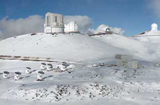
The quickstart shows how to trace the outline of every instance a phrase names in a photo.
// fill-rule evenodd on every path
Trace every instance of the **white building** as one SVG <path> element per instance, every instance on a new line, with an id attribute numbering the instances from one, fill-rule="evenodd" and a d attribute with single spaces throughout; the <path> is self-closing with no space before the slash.
<path id="1" fill-rule="evenodd" d="M 153 31 L 157 31 L 158 29 L 158 25 L 155 23 L 154 22 L 151 26 L 151 30 Z"/>
<path id="2" fill-rule="evenodd" d="M 30 67 L 26 67 L 25 73 L 28 74 L 30 73 L 31 69 Z"/>
<path id="3" fill-rule="evenodd" d="M 41 70 L 46 70 L 46 63 L 41 63 L 41 67 L 40 65 Z"/>
<path id="4" fill-rule="evenodd" d="M 42 81 L 43 79 L 44 72 L 42 71 L 38 71 L 37 77 L 37 81 Z"/>
<path id="5" fill-rule="evenodd" d="M 52 64 L 47 64 L 46 66 L 46 70 L 49 71 L 51 71 L 53 68 Z"/>
<path id="6" fill-rule="evenodd" d="M 48 12 L 49 13 L 46 13 L 45 17 L 44 32 L 47 33 L 63 33 L 64 31 L 64 30 L 63 15 L 61 14 L 52 13 Z"/>
<path id="7" fill-rule="evenodd" d="M 72 21 L 67 24 L 65 24 L 65 32 L 68 33 L 74 33 L 79 32 L 78 26 L 76 22 L 74 21 Z"/>
<path id="8" fill-rule="evenodd" d="M 18 79 L 19 81 L 21 73 L 19 72 L 15 72 L 14 78 L 16 82 Z"/>
<path id="9" fill-rule="evenodd" d="M 8 71 L 4 71 L 3 73 L 3 77 L 4 79 L 8 78 L 9 71 L 8 73 Z"/>
<path id="10" fill-rule="evenodd" d="M 131 55 L 122 55 L 118 54 L 115 56 L 116 60 L 116 65 L 119 66 L 129 68 L 138 68 L 139 67 L 138 62 L 139 61 L 133 61 L 133 56 Z"/>

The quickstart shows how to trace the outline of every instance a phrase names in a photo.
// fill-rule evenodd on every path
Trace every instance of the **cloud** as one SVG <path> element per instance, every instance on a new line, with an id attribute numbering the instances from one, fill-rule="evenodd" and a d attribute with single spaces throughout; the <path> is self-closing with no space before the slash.
<path id="1" fill-rule="evenodd" d="M 90 27 L 94 24 L 93 23 L 92 19 L 87 16 L 65 16 L 64 18 L 64 22 L 65 24 L 71 22 L 69 21 L 74 21 L 78 24 L 79 28 L 79 31 L 83 33 L 87 33 L 89 28 L 92 28 Z"/>
<path id="2" fill-rule="evenodd" d="M 6 38 L 21 35 L 30 33 L 43 32 L 44 28 L 44 21 L 45 21 L 43 17 L 38 15 L 33 15 L 26 18 L 12 19 L 8 19 L 8 17 L 6 17 L 0 20 L 0 38 Z M 93 24 L 93 23 L 92 19 L 87 16 L 64 16 L 64 22 L 65 24 L 71 21 L 75 21 L 78 25 L 79 27 L 79 31 L 83 33 L 94 33 L 99 32 L 108 27 L 114 32 L 119 34 L 123 34 L 125 32 L 120 28 L 113 27 L 115 28 L 113 28 L 106 25 L 100 25 L 96 30 L 91 28 Z"/>
<path id="3" fill-rule="evenodd" d="M 1 30 L 0 29 L 0 38 L 3 34 Z"/>
<path id="4" fill-rule="evenodd" d="M 110 27 L 113 32 L 121 35 L 124 34 L 125 31 L 122 29 L 117 27 L 113 27 L 115 28 Z"/>
<path id="5" fill-rule="evenodd" d="M 149 7 L 153 10 L 153 12 L 158 18 L 160 18 L 160 0 L 149 0 L 148 5 L 149 3 Z"/>
<path id="6" fill-rule="evenodd" d="M 6 17 L 1 20 L 0 21 L 0 36 L 3 36 L 1 37 L 6 38 L 19 35 L 30 33 L 39 32 L 43 32 L 43 28 L 44 20 L 41 16 L 37 15 L 32 15 L 34 16 L 30 16 L 27 18 L 11 19 L 9 19 Z"/>
<path id="7" fill-rule="evenodd" d="M 91 34 L 104 33 L 106 30 L 108 28 L 115 33 L 122 35 L 125 31 L 120 28 L 115 27 L 111 27 L 107 25 L 103 24 L 99 26 L 96 30 L 92 29 L 89 29 L 89 33 Z"/>

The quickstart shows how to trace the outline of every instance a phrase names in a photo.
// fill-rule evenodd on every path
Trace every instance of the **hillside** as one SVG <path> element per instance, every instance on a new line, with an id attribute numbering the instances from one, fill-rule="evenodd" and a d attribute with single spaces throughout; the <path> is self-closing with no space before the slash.
<path id="1" fill-rule="evenodd" d="M 33 35 L 29 34 L 16 37 L 12 37 L 4 40 L 0 42 L 0 49 L 1 55 L 9 55 L 24 56 L 43 57 L 47 57 L 60 60 L 82 61 L 89 60 L 94 60 L 110 58 L 113 59 L 115 54 L 123 52 L 123 51 L 110 45 L 105 44 L 105 43 L 95 39 L 88 36 L 77 33 L 73 34 L 61 34 L 55 35 L 49 34 L 39 33 L 35 35 Z"/>
<path id="2" fill-rule="evenodd" d="M 1 55 L 16 55 L 21 56 L 46 57 L 50 57 L 59 60 L 69 60 L 75 62 L 67 62 L 68 65 L 66 71 L 60 71 L 57 67 L 49 71 L 45 70 L 41 70 L 44 72 L 42 81 L 37 81 L 37 75 L 40 70 L 42 62 L 29 61 L 9 60 L 0 60 L 0 84 L 0 102 L 3 105 L 36 105 L 34 104 L 43 105 L 83 105 L 104 105 L 107 103 L 110 105 L 144 105 L 148 104 L 153 105 L 159 105 L 160 101 L 160 92 L 159 88 L 160 84 L 159 79 L 160 81 L 160 65 L 158 64 L 160 55 L 159 49 L 154 48 L 159 45 L 157 39 L 155 39 L 156 43 L 148 41 L 145 42 L 135 38 L 122 36 L 116 34 L 108 35 L 93 36 L 91 37 L 80 34 L 63 34 L 55 35 L 49 34 L 39 33 L 35 35 L 28 34 L 16 37 L 9 38 L 4 40 L 0 42 L 0 49 Z M 138 60 L 141 67 L 136 69 L 132 69 L 116 66 L 114 57 L 116 53 L 131 54 L 135 57 L 133 58 Z M 21 73 L 19 80 L 14 80 L 14 76 L 17 71 Z M 3 71 L 8 71 L 9 73 L 7 79 L 3 78 Z M 26 67 L 30 67 L 31 69 L 29 74 L 25 74 Z M 46 64 L 50 63 L 54 65 L 56 62 L 45 62 Z"/>
<path id="3" fill-rule="evenodd" d="M 155 66 L 155 64 L 150 62 L 140 62 L 144 68 L 136 69 L 130 69 L 114 66 L 110 66 L 107 62 L 106 65 L 101 67 L 90 67 L 86 64 L 72 64 L 75 66 L 71 70 L 64 72 L 55 72 L 55 70 L 49 71 L 44 70 L 45 74 L 43 76 L 43 81 L 36 81 L 36 77 L 37 73 L 40 68 L 40 62 L 33 62 L 11 61 L 6 61 L 0 60 L 1 67 L 0 68 L 0 103 L 3 105 L 33 105 L 37 104 L 42 105 L 65 105 L 63 104 L 70 105 L 95 105 L 99 104 L 103 105 L 107 103 L 111 105 L 117 105 L 115 104 L 122 105 L 145 105 L 146 103 L 152 105 L 157 105 L 160 101 L 159 88 L 160 84 L 159 81 L 160 79 L 159 66 Z M 16 81 L 13 78 L 15 70 L 22 73 L 20 80 Z M 6 70 L 10 72 L 7 79 L 2 78 L 2 72 Z M 31 67 L 31 74 L 25 74 L 26 67 Z"/>
<path id="4" fill-rule="evenodd" d="M 159 57 L 160 59 L 160 53 L 159 46 L 156 46 L 160 43 L 159 42 L 160 37 L 158 36 L 135 37 L 128 37 L 115 34 L 111 34 L 113 35 L 108 35 L 96 36 L 92 37 L 96 39 L 97 39 L 107 44 L 108 45 L 114 46 L 115 47 L 120 48 L 127 52 L 129 54 L 130 54 L 134 55 L 136 59 L 145 60 L 147 61 L 160 62 Z"/>

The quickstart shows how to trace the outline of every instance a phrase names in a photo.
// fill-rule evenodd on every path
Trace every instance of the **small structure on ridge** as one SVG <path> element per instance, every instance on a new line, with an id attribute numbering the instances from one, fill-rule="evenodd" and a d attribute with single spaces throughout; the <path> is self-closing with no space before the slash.
<path id="1" fill-rule="evenodd" d="M 37 77 L 37 81 L 42 81 L 43 80 L 42 76 L 43 77 L 44 72 L 42 71 L 38 71 Z"/>
<path id="2" fill-rule="evenodd" d="M 3 77 L 4 79 L 8 78 L 9 71 L 8 73 L 8 71 L 4 71 L 3 73 Z"/>
<path id="3" fill-rule="evenodd" d="M 155 23 L 154 22 L 151 26 L 151 30 L 153 31 L 157 31 L 158 29 L 158 25 Z"/>
<path id="4" fill-rule="evenodd" d="M 46 70 L 46 63 L 41 63 L 41 67 L 40 65 L 41 70 Z"/>
<path id="5" fill-rule="evenodd" d="M 30 73 L 31 69 L 30 67 L 26 67 L 25 73 L 28 74 Z"/>
<path id="6" fill-rule="evenodd" d="M 21 73 L 19 72 L 15 72 L 15 73 L 14 77 L 15 81 L 19 80 Z"/>

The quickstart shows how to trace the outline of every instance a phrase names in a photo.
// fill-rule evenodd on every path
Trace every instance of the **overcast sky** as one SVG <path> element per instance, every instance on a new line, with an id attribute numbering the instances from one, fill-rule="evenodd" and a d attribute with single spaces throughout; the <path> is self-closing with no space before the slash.
<path id="1" fill-rule="evenodd" d="M 122 29 L 125 35 L 129 36 L 137 34 L 147 30 L 150 30 L 150 25 L 154 22 L 158 24 L 160 24 L 160 0 L 0 0 L 0 34 L 4 33 L 3 34 L 11 36 L 9 34 L 13 33 L 18 34 L 22 34 L 28 32 L 32 32 L 43 31 L 43 26 L 40 27 L 39 25 L 43 25 L 44 20 L 44 16 L 46 12 L 51 12 L 63 14 L 66 18 L 67 19 L 69 19 L 74 17 L 78 15 L 80 20 L 81 19 L 85 19 L 87 24 L 86 25 L 84 20 L 84 23 L 80 25 L 82 26 L 86 26 L 85 28 L 97 29 L 97 27 L 103 24 L 104 24 L 111 27 L 116 27 Z M 25 30 L 25 24 L 27 28 Z M 28 22 L 33 22 L 29 24 Z M 18 32 L 14 31 L 16 30 L 20 32 Z M 11 29 L 6 29 L 6 28 L 10 28 Z M 72 17 L 68 18 L 68 16 Z M 18 30 L 21 29 L 21 31 Z M 18 25 L 21 24 L 20 26 Z"/>

